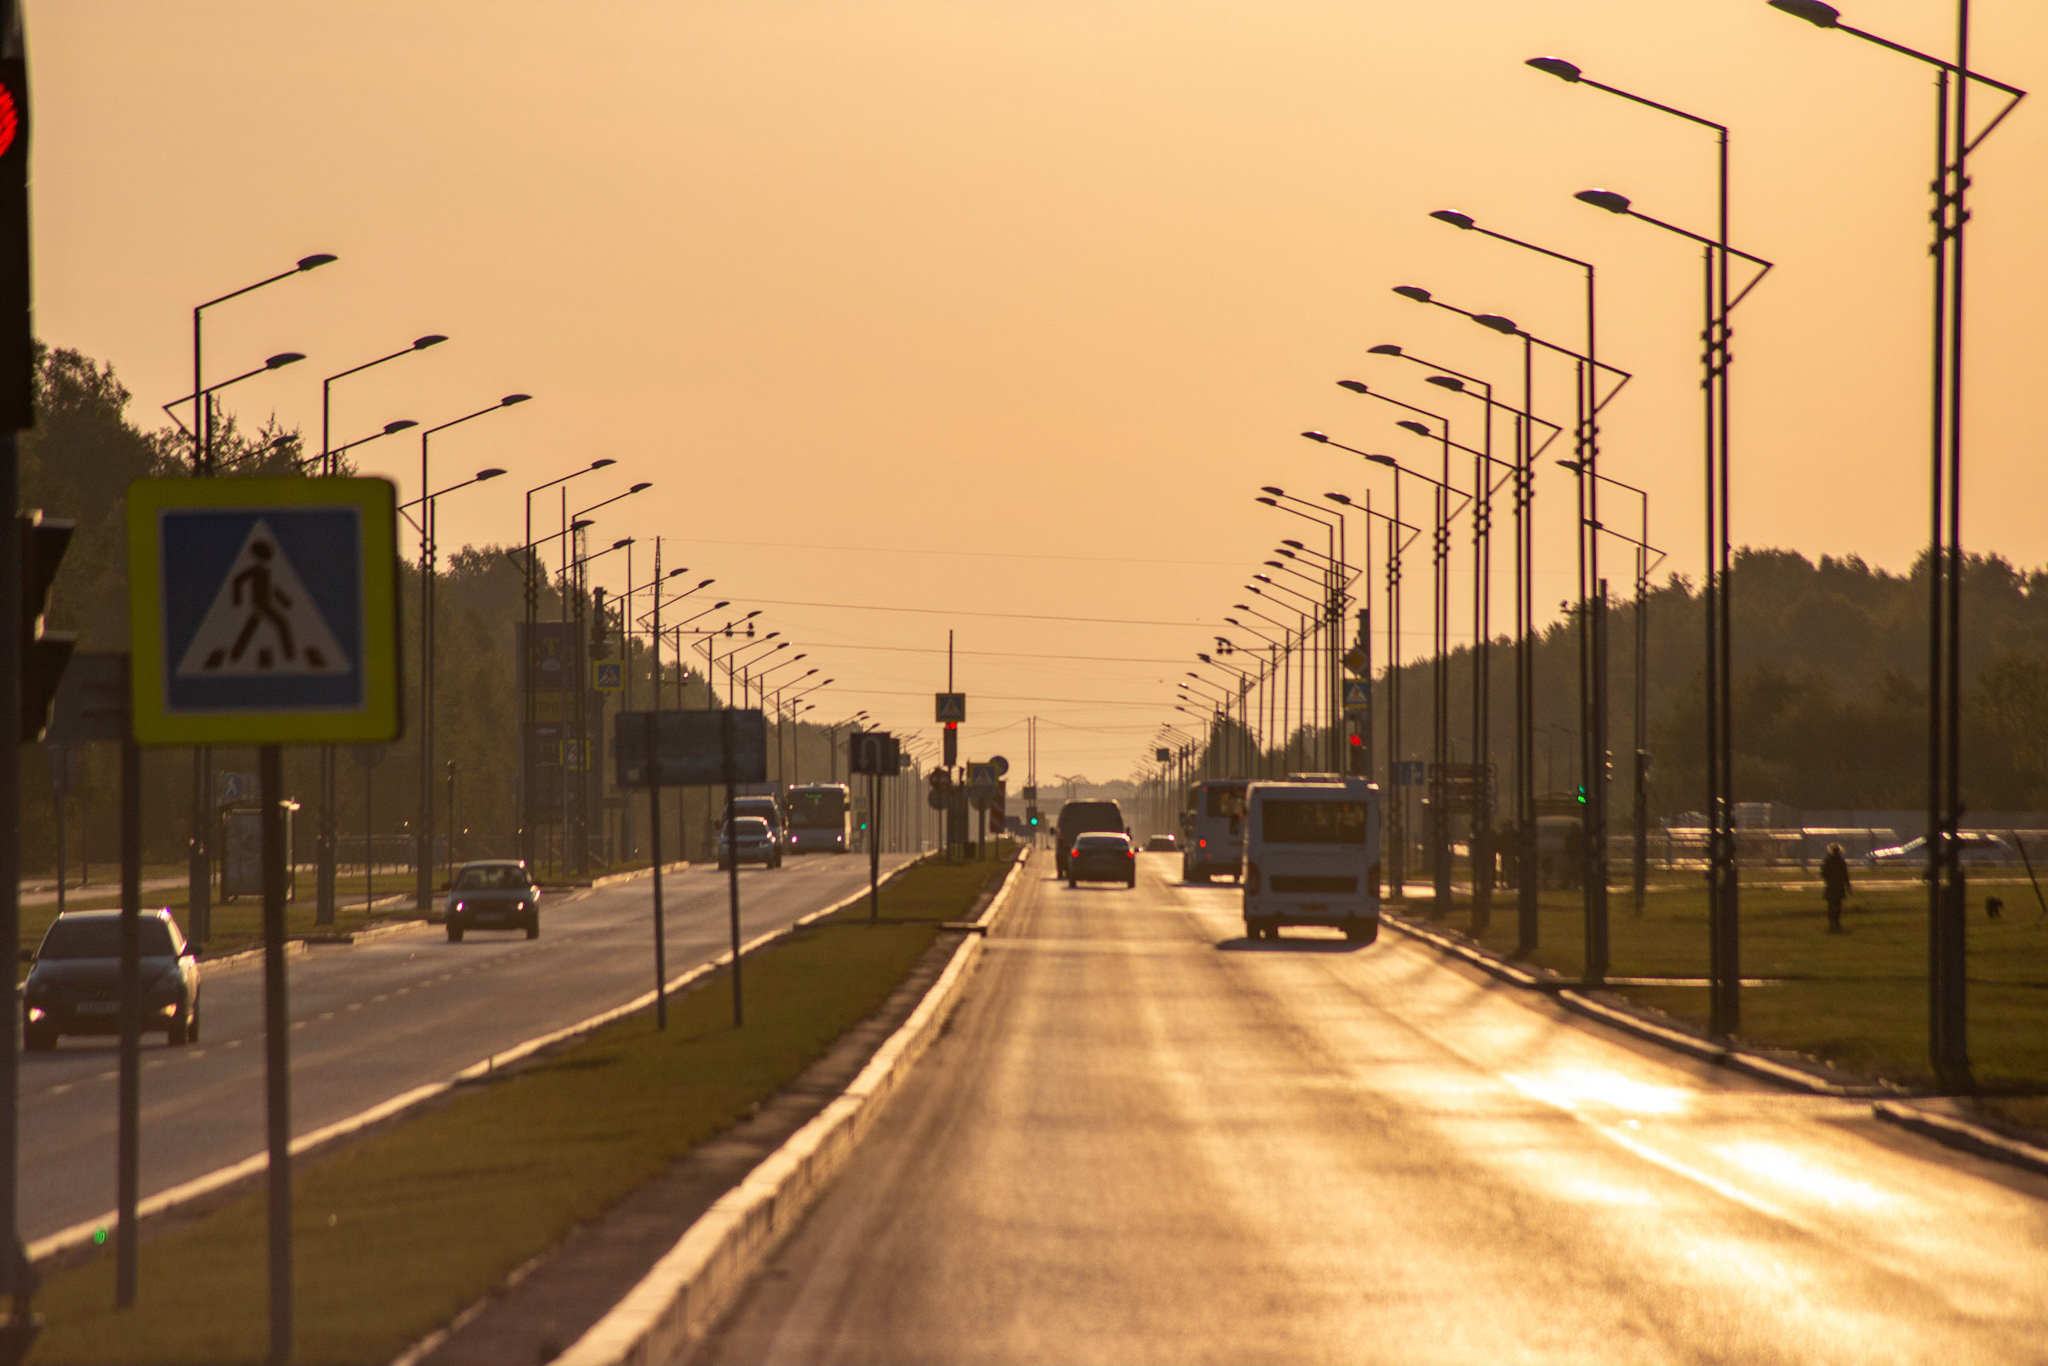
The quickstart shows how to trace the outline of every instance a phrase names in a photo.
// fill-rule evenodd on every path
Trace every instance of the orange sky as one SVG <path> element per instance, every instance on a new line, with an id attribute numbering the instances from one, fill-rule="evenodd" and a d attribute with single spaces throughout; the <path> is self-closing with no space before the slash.
<path id="1" fill-rule="evenodd" d="M 1332 387 L 1355 376 L 1442 411 L 1420 368 L 1364 354 L 1377 341 L 1510 382 L 1515 349 L 1464 321 L 1389 294 L 1409 282 L 1571 343 L 1581 334 L 1577 274 L 1426 218 L 1441 206 L 1600 265 L 1602 356 L 1638 375 L 1605 422 L 1605 470 L 1652 491 L 1652 536 L 1687 574 L 1701 562 L 1697 256 L 1683 241 L 1571 201 L 1589 185 L 1626 191 L 1644 211 L 1703 231 L 1712 227 L 1712 140 L 1700 130 L 1525 69 L 1522 58 L 1556 52 L 1600 78 L 1732 126 L 1736 244 L 1780 265 L 1737 317 L 1735 539 L 1906 567 L 1924 540 L 1932 85 L 1918 65 L 1744 0 L 1439 0 L 1016 0 L 262 3 L 30 0 L 39 332 L 117 364 L 141 422 L 189 386 L 189 308 L 318 250 L 342 261 L 208 314 L 210 380 L 292 348 L 311 360 L 233 391 L 245 423 L 276 413 L 317 435 L 319 378 L 438 330 L 452 343 L 337 386 L 337 441 L 403 416 L 436 423 L 522 389 L 537 401 L 435 439 L 436 485 L 487 464 L 513 473 L 447 502 L 443 541 L 517 541 L 523 489 L 603 454 L 620 466 L 574 485 L 595 499 L 640 478 L 657 487 L 604 515 L 604 538 L 656 536 L 836 676 L 812 720 L 865 709 L 895 728 L 929 727 L 948 625 L 959 631 L 969 753 L 1023 756 L 1022 716 L 1042 715 L 1040 773 L 1127 774 L 1252 567 L 1299 524 L 1251 503 L 1258 484 L 1386 498 L 1389 476 L 1294 435 L 1315 427 L 1362 448 L 1430 459 L 1389 408 Z M 2029 101 L 1975 161 L 1965 540 L 2031 565 L 2048 561 L 2035 452 L 2048 410 L 2036 309 L 2048 246 L 2048 120 Z M 2023 88 L 2048 84 L 2048 9 L 2027 0 L 1977 0 L 1976 66 Z M 1911 45 L 1948 51 L 1953 5 L 1922 0 L 1849 0 L 1844 18 Z M 1570 591 L 1570 484 L 1553 468 L 1539 482 L 1545 604 Z M 418 444 L 400 437 L 359 452 L 413 496 Z M 990 611 L 1182 624 L 1120 625 L 997 618 Z M 1538 403 L 1564 419 L 1568 376 L 1550 373 Z M 773 603 L 941 608 L 940 616 Z M 1419 594 L 1409 652 L 1427 643 Z"/>

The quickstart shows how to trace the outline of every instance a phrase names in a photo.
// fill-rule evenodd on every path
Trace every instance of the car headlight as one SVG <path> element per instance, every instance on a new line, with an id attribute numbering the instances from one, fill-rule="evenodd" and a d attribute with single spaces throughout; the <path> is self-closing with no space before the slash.
<path id="1" fill-rule="evenodd" d="M 31 1006 L 27 1012 L 27 1018 L 30 1023 L 38 1022 L 44 1018 L 46 1013 L 43 1009 Z"/>
<path id="2" fill-rule="evenodd" d="M 451 910 L 458 912 L 466 910 L 466 903 L 461 901 L 457 901 L 452 904 Z"/>

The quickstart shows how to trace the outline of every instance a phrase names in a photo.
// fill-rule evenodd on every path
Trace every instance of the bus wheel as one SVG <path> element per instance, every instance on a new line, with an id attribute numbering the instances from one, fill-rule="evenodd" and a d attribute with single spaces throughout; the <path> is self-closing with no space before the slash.
<path id="1" fill-rule="evenodd" d="M 1344 932 L 1348 942 L 1363 944 L 1371 944 L 1377 939 L 1379 924 L 1375 921 L 1364 925 L 1353 924 L 1347 925 Z"/>

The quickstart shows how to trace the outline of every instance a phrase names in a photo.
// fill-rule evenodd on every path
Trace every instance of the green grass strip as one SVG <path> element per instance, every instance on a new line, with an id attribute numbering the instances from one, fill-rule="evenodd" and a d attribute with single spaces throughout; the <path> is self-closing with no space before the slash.
<path id="1" fill-rule="evenodd" d="M 744 977 L 746 1026 L 730 1026 L 730 990 L 723 978 L 671 1002 L 669 1031 L 655 1033 L 650 1011 L 618 1022 L 533 1068 L 493 1080 L 325 1158 L 302 1160 L 294 1174 L 296 1361 L 382 1363 L 457 1314 L 580 1223 L 603 1213 L 697 1145 L 733 1124 L 823 1055 L 843 1032 L 877 1010 L 934 940 L 940 921 L 958 918 L 1006 871 L 1011 850 L 992 848 L 986 861 L 920 863 L 882 890 L 882 924 L 869 927 L 865 902 L 748 955 Z M 111 1243 L 87 1263 L 52 1276 L 38 1300 L 47 1324 L 29 1359 L 35 1362 L 233 1363 L 263 1361 L 267 1345 L 265 1207 L 260 1189 L 144 1243 L 138 1304 L 114 1311 Z"/>

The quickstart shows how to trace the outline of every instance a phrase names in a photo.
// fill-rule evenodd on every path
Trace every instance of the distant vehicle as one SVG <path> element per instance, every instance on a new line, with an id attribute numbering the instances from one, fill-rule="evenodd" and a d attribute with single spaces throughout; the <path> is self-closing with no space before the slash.
<path id="1" fill-rule="evenodd" d="M 446 936 L 450 942 L 461 942 L 466 931 L 474 929 L 523 929 L 528 940 L 540 936 L 540 889 L 532 880 L 523 860 L 485 860 L 467 862 L 459 867 L 452 882 L 445 905 Z"/>
<path id="2" fill-rule="evenodd" d="M 781 857 L 775 832 L 765 819 L 757 816 L 735 816 L 721 832 L 717 852 L 718 866 L 721 870 L 730 868 L 739 863 L 758 863 L 771 868 L 779 866 Z"/>
<path id="3" fill-rule="evenodd" d="M 1244 846 L 1243 820 L 1248 779 L 1222 779 L 1197 782 L 1190 787 L 1188 808 L 1184 814 L 1183 882 L 1206 882 L 1217 874 L 1240 877 Z"/>
<path id="4" fill-rule="evenodd" d="M 789 853 L 827 852 L 846 853 L 851 848 L 853 823 L 850 790 L 846 784 L 807 784 L 790 787 L 786 793 L 788 825 L 786 845 Z"/>
<path id="5" fill-rule="evenodd" d="M 1168 833 L 1154 834 L 1146 841 L 1145 852 L 1177 852 L 1180 847 L 1179 840 L 1175 835 Z"/>
<path id="6" fill-rule="evenodd" d="M 1243 880 L 1243 911 L 1247 937 L 1277 939 L 1283 924 L 1338 927 L 1351 942 L 1370 943 L 1377 937 L 1380 910 L 1379 795 L 1376 786 L 1359 778 L 1324 782 L 1251 782 L 1246 793 L 1246 847 Z"/>
<path id="7" fill-rule="evenodd" d="M 1958 835 L 1960 861 L 1966 865 L 2002 865 L 2020 863 L 2020 856 L 2005 839 L 1987 832 L 1962 831 Z M 1927 859 L 1927 843 L 1924 835 L 1900 845 L 1874 850 L 1869 856 L 1870 862 L 1880 866 L 1891 865 L 1924 866 Z"/>
<path id="8" fill-rule="evenodd" d="M 37 950 L 25 956 L 32 965 L 23 987 L 23 1040 L 29 1050 L 55 1049 L 62 1034 L 105 1035 L 120 1033 L 120 912 L 116 910 L 66 912 L 50 924 Z M 164 1030 L 169 1045 L 178 1046 L 198 1040 L 200 1021 L 200 973 L 195 951 L 186 942 L 169 910 L 141 911 L 137 928 L 142 1030 Z"/>
<path id="9" fill-rule="evenodd" d="M 1069 856 L 1078 835 L 1088 832 L 1114 832 L 1128 835 L 1128 824 L 1115 800 L 1081 800 L 1065 802 L 1061 807 L 1056 822 L 1055 854 L 1056 874 L 1061 877 L 1067 877 Z"/>
<path id="10" fill-rule="evenodd" d="M 1067 853 L 1067 879 L 1070 886 L 1078 886 L 1081 881 L 1118 881 L 1134 888 L 1137 880 L 1136 853 L 1128 834 L 1118 832 L 1086 832 L 1078 835 Z"/>
<path id="11" fill-rule="evenodd" d="M 782 839 L 782 804 L 770 795 L 757 794 L 746 797 L 733 797 L 733 804 L 725 813 L 725 819 L 732 819 L 737 815 L 757 815 L 768 822 L 768 829 L 772 829 L 777 843 Z"/>

